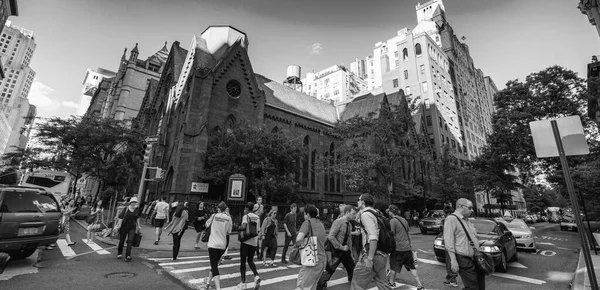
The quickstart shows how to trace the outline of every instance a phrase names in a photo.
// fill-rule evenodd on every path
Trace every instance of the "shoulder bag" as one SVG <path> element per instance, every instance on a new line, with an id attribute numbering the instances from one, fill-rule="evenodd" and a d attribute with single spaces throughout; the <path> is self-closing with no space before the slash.
<path id="1" fill-rule="evenodd" d="M 469 240 L 469 244 L 473 247 L 474 253 L 473 259 L 476 266 L 479 270 L 487 275 L 494 273 L 495 264 L 492 257 L 488 254 L 479 250 L 474 244 L 471 238 L 469 233 L 464 225 L 458 216 L 451 214 L 457 218 Z"/>
<path id="2" fill-rule="evenodd" d="M 206 243 L 209 241 L 210 236 L 211 232 L 212 224 L 216 215 L 215 213 L 212 217 L 211 221 L 210 226 L 207 227 L 204 231 L 201 238 L 201 242 Z"/>
<path id="3" fill-rule="evenodd" d="M 311 267 L 316 265 L 318 261 L 317 242 L 317 237 L 313 236 L 312 225 L 308 219 L 309 229 L 309 235 L 303 239 L 302 246 L 294 246 L 293 250 L 289 253 L 289 261 L 295 264 L 304 266 Z"/>

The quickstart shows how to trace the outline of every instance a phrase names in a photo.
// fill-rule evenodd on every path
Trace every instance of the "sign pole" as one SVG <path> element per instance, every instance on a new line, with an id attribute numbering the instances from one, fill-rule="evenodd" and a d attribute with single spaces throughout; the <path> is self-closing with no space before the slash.
<path id="1" fill-rule="evenodd" d="M 578 232 L 581 240 L 583 254 L 590 282 L 591 289 L 598 289 L 598 285 L 594 269 L 591 258 L 591 255 L 584 228 L 581 219 L 578 202 L 575 193 L 573 184 L 571 178 L 567 161 L 562 142 L 559 129 L 556 120 L 551 120 L 551 124 L 557 147 L 568 191 L 573 209 L 578 228 Z"/>
<path id="2" fill-rule="evenodd" d="M 145 161 L 144 163 L 142 173 L 139 186 L 137 198 L 138 198 L 138 202 L 139 204 L 142 200 L 142 197 L 145 183 L 146 179 L 146 174 L 148 166 L 146 165 L 148 165 Z"/>

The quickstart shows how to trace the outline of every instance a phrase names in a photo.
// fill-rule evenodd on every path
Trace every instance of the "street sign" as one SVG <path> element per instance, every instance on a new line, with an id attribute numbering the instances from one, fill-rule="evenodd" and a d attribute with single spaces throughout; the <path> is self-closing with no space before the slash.
<path id="1" fill-rule="evenodd" d="M 158 141 L 158 136 L 148 136 L 143 140 L 147 143 L 157 143 Z"/>
<path id="2" fill-rule="evenodd" d="M 555 119 L 560 133 L 560 137 L 564 147 L 565 156 L 584 155 L 589 154 L 589 148 L 587 143 L 579 115 Z M 543 120 L 531 122 L 529 123 L 536 153 L 538 158 L 553 157 L 559 157 L 558 148 L 556 142 L 551 142 L 554 138 L 553 130 L 551 124 L 552 120 L 548 119 L 549 120 Z"/>
<path id="3" fill-rule="evenodd" d="M 191 191 L 191 192 L 208 193 L 209 185 L 208 183 L 192 182 Z"/>

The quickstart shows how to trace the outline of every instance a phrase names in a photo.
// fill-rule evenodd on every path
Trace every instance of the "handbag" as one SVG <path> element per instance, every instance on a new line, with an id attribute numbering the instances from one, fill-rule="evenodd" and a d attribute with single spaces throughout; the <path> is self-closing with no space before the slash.
<path id="1" fill-rule="evenodd" d="M 201 242 L 206 243 L 208 242 L 210 237 L 211 231 L 212 223 L 216 214 L 214 214 L 211 220 L 210 226 L 209 226 L 204 230 L 201 238 Z"/>
<path id="2" fill-rule="evenodd" d="M 88 224 L 92 224 L 95 220 L 96 215 L 95 214 L 91 214 L 87 216 L 86 219 L 86 223 Z"/>
<path id="3" fill-rule="evenodd" d="M 133 238 L 132 246 L 135 247 L 139 247 L 142 239 L 142 237 L 141 233 L 136 233 Z"/>
<path id="4" fill-rule="evenodd" d="M 328 271 L 333 272 L 334 272 L 338 265 L 340 261 L 339 254 L 339 250 L 335 249 L 335 248 L 329 239 L 328 238 L 325 242 L 325 251 L 327 259 L 327 263 L 326 267 Z M 346 232 L 342 245 L 343 246 L 347 245 L 347 242 L 350 235 L 350 226 L 349 221 L 346 225 Z"/>
<path id="5" fill-rule="evenodd" d="M 304 266 L 311 267 L 315 266 L 318 262 L 318 241 L 316 236 L 313 237 L 312 226 L 309 220 L 309 227 L 310 235 L 305 239 L 306 243 L 304 247 L 300 249 L 301 261 L 301 265 Z"/>
<path id="6" fill-rule="evenodd" d="M 474 253 L 473 259 L 477 269 L 484 273 L 487 275 L 494 273 L 495 265 L 492 257 L 487 253 L 481 251 L 475 247 L 474 243 L 471 238 L 469 233 L 464 225 L 458 216 L 452 214 L 458 219 L 469 240 L 469 244 L 473 247 Z"/>
<path id="7" fill-rule="evenodd" d="M 298 265 L 302 265 L 301 261 L 300 248 L 301 247 L 296 246 L 295 245 L 289 255 L 288 260 L 292 263 Z"/>

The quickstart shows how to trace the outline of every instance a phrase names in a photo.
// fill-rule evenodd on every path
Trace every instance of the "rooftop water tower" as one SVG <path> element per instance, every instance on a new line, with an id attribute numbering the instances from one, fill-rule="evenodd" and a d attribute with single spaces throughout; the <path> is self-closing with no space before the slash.
<path id="1" fill-rule="evenodd" d="M 283 83 L 285 85 L 295 90 L 302 92 L 302 83 L 300 78 L 301 72 L 301 67 L 297 65 L 291 65 L 287 67 L 287 71 L 286 78 Z"/>

